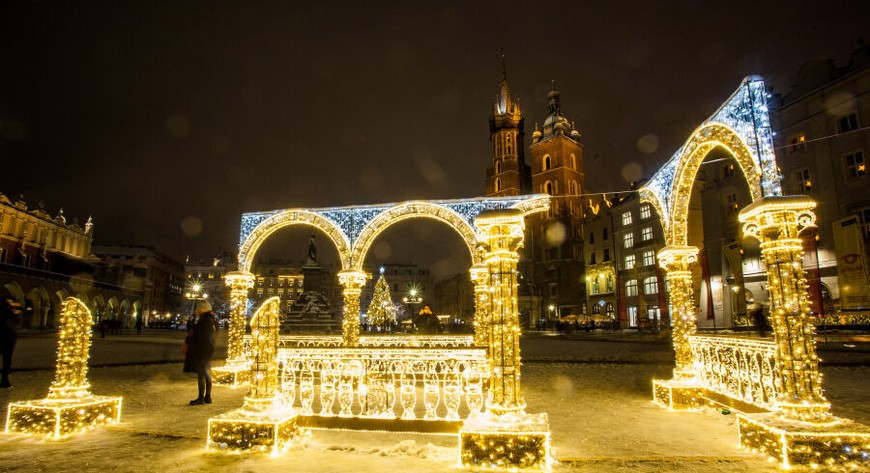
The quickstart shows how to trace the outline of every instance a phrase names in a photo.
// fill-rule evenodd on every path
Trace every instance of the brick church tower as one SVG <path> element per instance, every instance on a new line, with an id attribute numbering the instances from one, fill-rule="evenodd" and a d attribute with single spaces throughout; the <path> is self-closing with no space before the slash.
<path id="1" fill-rule="evenodd" d="M 486 170 L 486 196 L 512 196 L 530 193 L 531 181 L 530 167 L 525 163 L 524 122 L 519 103 L 511 98 L 509 86 L 503 62 L 503 76 L 490 119 L 490 136 L 492 161 Z"/>

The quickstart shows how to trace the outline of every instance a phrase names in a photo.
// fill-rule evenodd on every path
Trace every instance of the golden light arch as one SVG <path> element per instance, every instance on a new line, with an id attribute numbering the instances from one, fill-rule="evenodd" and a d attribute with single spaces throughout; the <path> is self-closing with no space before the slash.
<path id="1" fill-rule="evenodd" d="M 780 175 L 776 165 L 764 83 L 760 77 L 751 76 L 744 79 L 740 86 L 720 108 L 697 128 L 678 151 L 639 190 L 640 201 L 654 206 L 661 220 L 668 246 L 686 246 L 688 209 L 691 192 L 699 167 L 709 152 L 718 147 L 725 149 L 735 158 L 747 182 L 752 200 L 756 201 L 762 197 L 781 194 Z"/>
<path id="2" fill-rule="evenodd" d="M 343 268 L 348 267 L 344 264 L 349 259 L 350 245 L 347 235 L 331 220 L 310 210 L 290 209 L 276 212 L 259 223 L 242 242 L 239 249 L 239 271 L 249 272 L 255 255 L 265 240 L 278 230 L 293 225 L 305 225 L 312 226 L 320 230 L 328 236 L 337 249 Z"/>
<path id="3" fill-rule="evenodd" d="M 398 204 L 379 214 L 364 227 L 357 238 L 351 251 L 350 269 L 361 270 L 363 262 L 372 244 L 381 233 L 392 225 L 402 221 L 414 218 L 427 218 L 445 223 L 456 231 L 466 244 L 472 261 L 472 265 L 483 262 L 482 257 L 477 248 L 480 239 L 478 234 L 469 222 L 457 213 L 443 206 L 434 203 L 423 201 L 410 201 Z"/>
<path id="4" fill-rule="evenodd" d="M 254 256 L 264 241 L 276 231 L 289 225 L 304 224 L 318 228 L 325 233 L 336 246 L 343 271 L 361 271 L 362 260 L 375 237 L 389 225 L 398 221 L 416 217 L 430 218 L 444 222 L 456 230 L 467 244 L 474 264 L 481 261 L 481 256 L 475 254 L 478 235 L 473 222 L 482 211 L 515 208 L 523 212 L 524 216 L 537 212 L 546 211 L 549 207 L 549 196 L 537 194 L 522 196 L 421 201 L 328 208 L 296 209 L 285 209 L 243 214 L 241 221 L 239 253 L 239 272 L 250 273 Z"/>

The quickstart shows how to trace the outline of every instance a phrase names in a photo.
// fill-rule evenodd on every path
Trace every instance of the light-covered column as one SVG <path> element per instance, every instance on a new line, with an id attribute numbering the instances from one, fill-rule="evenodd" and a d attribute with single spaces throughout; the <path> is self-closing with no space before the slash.
<path id="1" fill-rule="evenodd" d="M 870 453 L 870 429 L 847 420 L 834 418 L 830 412 L 830 404 L 824 396 L 814 338 L 814 327 L 810 318 L 807 285 L 802 265 L 803 248 L 799 233 L 804 229 L 815 226 L 815 201 L 805 196 L 773 196 L 759 199 L 742 210 L 739 215 L 745 236 L 760 240 L 761 253 L 766 266 L 771 318 L 776 349 L 775 357 L 780 380 L 780 394 L 777 400 L 777 410 L 771 414 L 737 415 L 741 444 L 748 448 L 761 450 L 776 458 L 783 464 L 809 464 L 848 465 L 856 463 L 867 464 Z"/>
<path id="2" fill-rule="evenodd" d="M 659 264 L 665 270 L 669 288 L 668 299 L 672 311 L 670 315 L 672 322 L 672 338 L 675 354 L 675 360 L 674 379 L 682 379 L 695 377 L 695 373 L 689 337 L 697 332 L 697 317 L 694 299 L 694 294 L 691 267 L 697 262 L 698 248 L 690 246 L 682 247 L 670 246 L 662 249 L 658 254 Z"/>
<path id="3" fill-rule="evenodd" d="M 486 325 L 489 343 L 490 389 L 485 413 L 468 417 L 460 431 L 460 451 L 462 464 L 469 468 L 514 469 L 546 469 L 549 465 L 549 428 L 546 414 L 529 414 L 524 411 L 525 404 L 520 387 L 520 372 L 521 364 L 519 340 L 520 334 L 518 305 L 517 252 L 523 244 L 524 221 L 522 212 L 516 208 L 482 212 L 475 220 L 475 225 L 480 229 L 486 242 L 485 265 L 490 292 Z"/>
<path id="4" fill-rule="evenodd" d="M 250 386 L 242 407 L 209 419 L 207 450 L 218 448 L 233 451 L 239 450 L 268 449 L 278 453 L 299 433 L 296 421 L 296 415 L 291 406 L 285 405 L 279 389 L 278 376 L 278 339 L 280 323 L 279 318 L 280 297 L 271 297 L 264 302 L 251 319 L 251 353 L 252 357 Z"/>
<path id="5" fill-rule="evenodd" d="M 475 301 L 475 324 L 474 341 L 476 346 L 489 346 L 489 313 L 490 297 L 489 274 L 486 264 L 473 265 L 469 271 L 471 280 L 474 287 Z"/>
<path id="6" fill-rule="evenodd" d="M 246 326 L 246 314 L 249 291 L 254 287 L 255 275 L 245 271 L 236 271 L 225 274 L 225 283 L 230 289 L 230 316 L 228 328 L 227 355 L 225 366 L 213 369 L 213 379 L 215 384 L 235 386 L 241 385 L 247 382 L 250 368 L 250 363 L 244 348 L 244 338 Z"/>
<path id="7" fill-rule="evenodd" d="M 360 297 L 361 291 L 367 279 L 366 273 L 361 271 L 353 270 L 343 270 L 338 273 L 339 282 L 343 288 L 343 320 L 342 324 L 343 338 L 343 346 L 348 347 L 355 347 L 359 346 L 360 331 Z"/>
<path id="8" fill-rule="evenodd" d="M 691 268 L 697 261 L 698 248 L 691 246 L 668 246 L 659 251 L 658 256 L 659 266 L 665 270 L 668 284 L 668 296 L 670 309 L 672 341 L 675 353 L 675 367 L 672 380 L 653 380 L 653 388 L 654 402 L 671 409 L 692 409 L 700 407 L 702 391 L 696 379 L 689 337 L 697 331 L 693 284 Z"/>

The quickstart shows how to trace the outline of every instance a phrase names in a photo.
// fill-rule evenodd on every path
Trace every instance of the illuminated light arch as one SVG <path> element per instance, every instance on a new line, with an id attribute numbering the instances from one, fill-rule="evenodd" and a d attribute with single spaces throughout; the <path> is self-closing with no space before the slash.
<path id="1" fill-rule="evenodd" d="M 396 205 L 381 213 L 374 218 L 363 228 L 355 242 L 351 254 L 352 270 L 362 270 L 363 261 L 375 239 L 385 230 L 396 223 L 413 218 L 428 218 L 445 223 L 454 229 L 467 245 L 473 265 L 483 262 L 482 255 L 476 250 L 480 237 L 471 224 L 456 212 L 438 204 L 425 201 L 411 201 Z"/>
<path id="2" fill-rule="evenodd" d="M 239 251 L 239 269 L 246 272 L 250 271 L 254 256 L 264 241 L 275 232 L 283 228 L 293 225 L 306 225 L 315 227 L 325 233 L 335 245 L 338 251 L 343 267 L 349 253 L 350 246 L 348 237 L 338 226 L 335 222 L 311 210 L 295 209 L 275 211 L 274 214 L 263 220 L 251 230 L 247 237 L 242 240 Z M 243 233 L 244 235 L 245 219 L 243 215 Z"/>
<path id="3" fill-rule="evenodd" d="M 414 217 L 427 217 L 439 219 L 454 227 L 467 242 L 477 242 L 477 232 L 473 220 L 483 211 L 513 208 L 519 209 L 525 216 L 532 213 L 546 211 L 549 207 L 549 196 L 537 194 L 522 196 L 442 200 L 413 201 L 397 203 L 312 209 L 286 209 L 242 214 L 239 253 L 239 271 L 249 272 L 256 252 L 265 239 L 280 228 L 295 224 L 305 224 L 317 227 L 329 236 L 338 250 L 342 270 L 360 270 L 362 262 L 358 257 L 365 254 L 358 249 L 367 249 L 369 244 L 361 241 L 372 238 L 362 234 L 373 221 L 378 220 L 381 228 L 390 219 L 398 216 L 402 219 Z M 407 211 L 410 205 L 417 205 L 416 213 Z M 474 246 L 469 243 L 470 251 L 474 253 Z M 472 256 L 472 261 L 477 261 L 477 256 Z"/>
<path id="4" fill-rule="evenodd" d="M 753 202 L 764 196 L 781 195 L 780 175 L 776 165 L 767 104 L 767 96 L 763 80 L 757 76 L 751 76 L 744 79 L 740 86 L 722 106 L 696 129 L 681 148 L 639 190 L 640 200 L 655 207 L 661 220 L 668 246 L 687 246 L 687 228 L 688 206 L 692 188 L 699 166 L 710 151 L 717 147 L 725 148 L 737 161 L 747 181 Z"/>

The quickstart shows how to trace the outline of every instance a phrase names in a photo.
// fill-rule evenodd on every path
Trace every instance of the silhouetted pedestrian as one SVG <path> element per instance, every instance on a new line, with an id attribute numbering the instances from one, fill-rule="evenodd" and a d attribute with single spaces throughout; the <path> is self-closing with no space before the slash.
<path id="1" fill-rule="evenodd" d="M 184 372 L 196 372 L 198 377 L 198 397 L 190 401 L 190 405 L 210 404 L 212 400 L 211 396 L 212 382 L 210 371 L 210 362 L 215 352 L 216 326 L 216 318 L 208 301 L 196 301 L 194 313 L 198 318 L 188 336 L 189 342 L 186 349 L 184 367 Z"/>
<path id="2" fill-rule="evenodd" d="M 8 388 L 12 386 L 9 377 L 12 361 L 12 357 L 21 323 L 21 314 L 20 305 L 11 297 L 5 296 L 0 304 L 0 353 L 2 353 L 2 371 L 0 371 L 0 388 Z"/>

